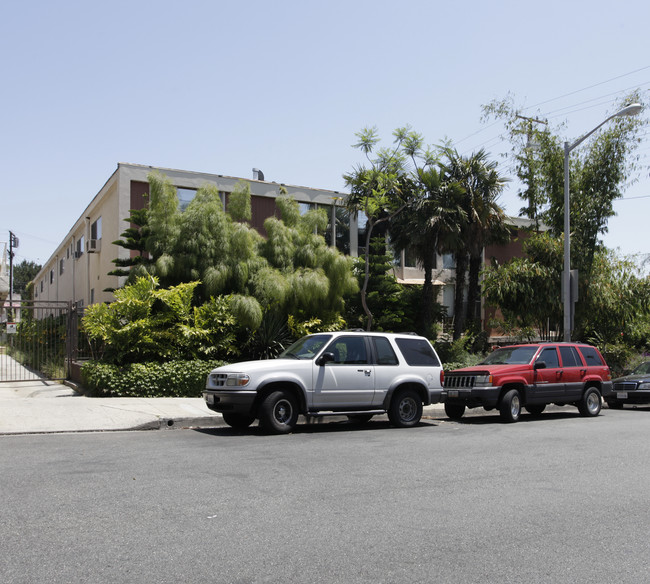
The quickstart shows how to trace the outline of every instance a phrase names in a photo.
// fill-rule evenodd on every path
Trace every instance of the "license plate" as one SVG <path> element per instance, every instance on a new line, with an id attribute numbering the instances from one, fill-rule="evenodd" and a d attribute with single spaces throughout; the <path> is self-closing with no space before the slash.
<path id="1" fill-rule="evenodd" d="M 448 397 L 456 398 L 460 395 L 459 394 L 458 390 L 449 390 L 448 393 Z"/>
<path id="2" fill-rule="evenodd" d="M 617 399 L 627 399 L 628 397 L 628 393 L 626 392 L 616 392 L 616 395 Z"/>
<path id="3" fill-rule="evenodd" d="M 207 394 L 206 395 L 206 403 L 211 405 L 214 404 L 214 395 L 209 393 Z"/>

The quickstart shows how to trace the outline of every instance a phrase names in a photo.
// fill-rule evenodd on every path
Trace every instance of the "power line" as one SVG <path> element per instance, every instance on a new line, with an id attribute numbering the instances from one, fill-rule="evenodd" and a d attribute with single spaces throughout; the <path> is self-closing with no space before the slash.
<path id="1" fill-rule="evenodd" d="M 650 69 L 650 65 L 648 65 L 625 74 L 594 84 L 593 85 L 564 94 L 558 97 L 552 98 L 524 108 L 524 111 L 533 108 L 564 98 L 605 84 L 639 72 L 645 70 Z"/>

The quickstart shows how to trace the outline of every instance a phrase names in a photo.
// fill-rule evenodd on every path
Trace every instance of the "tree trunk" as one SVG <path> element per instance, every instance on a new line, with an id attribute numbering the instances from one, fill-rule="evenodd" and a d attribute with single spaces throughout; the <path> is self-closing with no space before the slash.
<path id="1" fill-rule="evenodd" d="M 456 254 L 456 281 L 454 303 L 454 324 L 453 339 L 456 340 L 461 337 L 464 330 L 464 314 L 463 305 L 464 287 L 467 269 L 467 257 L 464 253 Z"/>
<path id="2" fill-rule="evenodd" d="M 478 310 L 480 301 L 480 292 L 479 275 L 482 263 L 482 252 L 479 255 L 470 257 L 469 262 L 468 285 L 467 321 L 468 325 L 472 326 L 476 332 L 480 332 L 480 311 Z"/>
<path id="3" fill-rule="evenodd" d="M 432 337 L 433 325 L 433 314 L 434 292 L 434 287 L 432 283 L 432 275 L 435 257 L 435 252 L 427 253 L 423 259 L 424 282 L 422 290 L 422 304 L 420 312 L 422 327 L 421 333 L 430 338 Z"/>

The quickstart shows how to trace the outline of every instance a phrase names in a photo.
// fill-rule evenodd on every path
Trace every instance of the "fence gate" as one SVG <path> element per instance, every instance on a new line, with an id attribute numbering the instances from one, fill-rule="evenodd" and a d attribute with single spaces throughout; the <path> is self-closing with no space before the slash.
<path id="1" fill-rule="evenodd" d="M 9 382 L 39 380 L 62 380 L 69 377 L 71 359 L 76 348 L 78 327 L 75 307 L 71 302 L 47 301 L 23 301 L 20 308 L 15 309 L 15 314 L 9 314 L 7 322 L 0 326 L 0 382 Z"/>

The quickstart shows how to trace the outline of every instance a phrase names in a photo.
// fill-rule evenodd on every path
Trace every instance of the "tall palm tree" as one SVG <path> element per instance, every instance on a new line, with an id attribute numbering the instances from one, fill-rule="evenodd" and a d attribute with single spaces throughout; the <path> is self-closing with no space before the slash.
<path id="1" fill-rule="evenodd" d="M 389 228 L 391 242 L 398 251 L 408 249 L 413 253 L 424 272 L 424 282 L 422 293 L 421 313 L 422 333 L 431 335 L 433 326 L 433 307 L 435 299 L 435 293 L 433 285 L 433 273 L 436 253 L 445 252 L 457 246 L 461 235 L 461 225 L 466 221 L 465 212 L 461 205 L 463 190 L 458 183 L 449 180 L 443 168 L 430 167 L 418 168 L 409 183 L 409 187 L 418 194 L 409 198 L 413 203 L 392 219 Z"/>
<path id="2" fill-rule="evenodd" d="M 466 219 L 461 228 L 460 245 L 456 251 L 456 276 L 454 338 L 459 338 L 465 327 L 466 319 L 475 324 L 480 317 L 478 307 L 480 300 L 479 276 L 482 265 L 482 257 L 485 246 L 491 243 L 508 241 L 509 234 L 503 209 L 496 203 L 505 185 L 506 179 L 502 178 L 497 171 L 497 162 L 489 161 L 486 151 L 482 149 L 468 157 L 463 157 L 455 150 L 448 148 L 444 150 L 447 160 L 445 167 L 450 177 L 457 181 L 464 189 L 462 204 Z M 463 299 L 465 276 L 468 271 L 468 284 L 467 309 L 463 310 Z"/>

